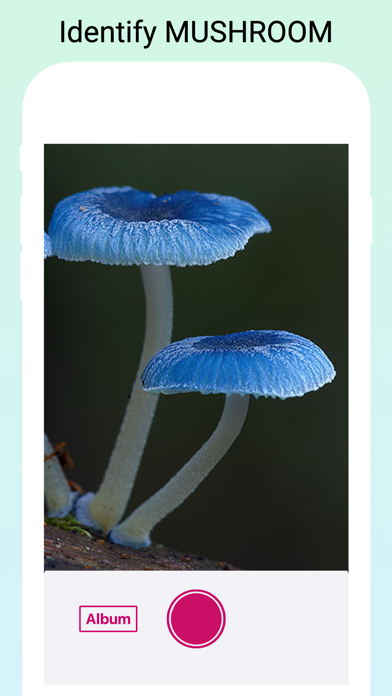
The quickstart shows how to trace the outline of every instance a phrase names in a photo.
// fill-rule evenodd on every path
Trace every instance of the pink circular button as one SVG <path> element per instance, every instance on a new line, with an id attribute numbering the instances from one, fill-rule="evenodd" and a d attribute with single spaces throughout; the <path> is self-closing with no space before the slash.
<path id="1" fill-rule="evenodd" d="M 218 598 L 204 590 L 189 590 L 177 596 L 170 605 L 167 615 L 167 622 L 169 630 L 174 639 L 186 647 L 195 648 L 207 647 L 216 641 L 221 635 L 225 627 L 226 619 L 224 607 Z"/>

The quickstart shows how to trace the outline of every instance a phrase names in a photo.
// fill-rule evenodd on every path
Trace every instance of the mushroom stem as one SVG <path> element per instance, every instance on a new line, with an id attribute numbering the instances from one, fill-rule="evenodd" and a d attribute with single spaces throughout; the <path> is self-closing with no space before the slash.
<path id="1" fill-rule="evenodd" d="M 48 517 L 63 517 L 70 513 L 73 501 L 70 488 L 59 461 L 49 440 L 44 432 L 44 491 Z"/>
<path id="2" fill-rule="evenodd" d="M 101 485 L 96 495 L 89 501 L 87 514 L 92 518 L 94 525 L 107 532 L 119 521 L 124 513 L 132 491 L 156 408 L 159 395 L 148 394 L 141 390 L 141 375 L 146 364 L 154 354 L 170 343 L 172 330 L 173 312 L 172 286 L 169 266 L 141 265 L 141 269 L 146 301 L 146 326 L 144 344 L 140 362 L 130 398 L 128 402 L 123 421 Z"/>
<path id="3" fill-rule="evenodd" d="M 242 396 L 235 394 L 226 397 L 225 406 L 220 420 L 214 432 L 202 447 L 166 485 L 135 510 L 127 519 L 113 529 L 110 536 L 114 543 L 138 548 L 148 546 L 150 542 L 150 533 L 155 525 L 181 504 L 197 487 L 215 466 L 229 449 L 241 431 L 247 412 L 249 401 L 249 395 Z"/>

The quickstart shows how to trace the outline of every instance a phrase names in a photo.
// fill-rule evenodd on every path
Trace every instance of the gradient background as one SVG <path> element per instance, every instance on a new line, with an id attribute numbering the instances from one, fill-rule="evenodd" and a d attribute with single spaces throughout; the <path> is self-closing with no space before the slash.
<path id="1" fill-rule="evenodd" d="M 174 297 L 174 338 L 265 328 L 282 329 L 301 334 L 321 346 L 337 368 L 335 383 L 297 400 L 252 399 L 245 427 L 233 447 L 197 491 L 153 531 L 153 540 L 181 550 L 231 562 L 244 569 L 285 570 L 347 570 L 348 516 L 347 446 L 348 254 L 348 156 L 347 146 L 234 145 L 224 146 L 106 145 L 50 145 L 45 147 L 45 230 L 56 202 L 73 193 L 96 186 L 127 185 L 161 194 L 190 189 L 237 196 L 253 203 L 271 222 L 273 233 L 254 237 L 234 258 L 205 267 L 172 269 Z M 45 429 L 54 443 L 65 440 L 77 466 L 70 475 L 88 491 L 98 488 L 121 421 L 140 356 L 144 331 L 144 298 L 139 268 L 49 260 L 45 264 Z M 161 397 L 129 509 L 142 502 L 168 480 L 207 439 L 219 419 L 223 404 L 222 396 L 192 394 Z"/>
<path id="2" fill-rule="evenodd" d="M 371 106 L 371 191 L 373 199 L 372 290 L 372 432 L 371 477 L 372 520 L 371 534 L 372 612 L 371 644 L 372 658 L 372 696 L 383 696 L 392 690 L 392 672 L 390 668 L 392 608 L 391 598 L 392 556 L 385 551 L 390 547 L 392 470 L 390 452 L 390 440 L 392 372 L 389 368 L 392 325 L 389 321 L 392 290 L 391 264 L 392 246 L 390 205 L 392 141 L 391 137 L 392 99 L 389 87 L 392 62 L 390 36 L 392 5 L 381 0 L 359 6 L 357 0 L 319 0 L 297 0 L 294 13 L 292 0 L 279 0 L 261 7 L 257 0 L 244 0 L 236 5 L 222 0 L 200 0 L 189 12 L 179 0 L 150 0 L 149 4 L 117 0 L 115 7 L 98 0 L 85 0 L 81 8 L 79 0 L 68 0 L 67 4 L 41 0 L 34 4 L 23 0 L 7 7 L 7 24 L 3 36 L 2 45 L 6 59 L 3 63 L 3 100 L 6 105 L 0 115 L 4 138 L 2 150 L 2 195 L 7 204 L 3 206 L 3 232 L 1 236 L 0 275 L 3 339 L 0 352 L 4 368 L 0 404 L 4 436 L 2 450 L 3 459 L 12 465 L 7 471 L 8 489 L 0 510 L 2 528 L 8 531 L 11 519 L 13 533 L 3 536 L 3 558 L 12 558 L 12 571 L 2 574 L 1 582 L 3 594 L 8 600 L 3 608 L 7 631 L 0 636 L 0 650 L 8 669 L 1 674 L 4 693 L 20 695 L 21 689 L 21 555 L 15 552 L 15 544 L 21 544 L 21 430 L 22 408 L 20 265 L 20 202 L 22 178 L 18 154 L 22 135 L 22 103 L 26 89 L 35 76 L 52 64 L 71 61 L 295 61 L 334 62 L 353 72 L 364 85 L 368 93 Z M 332 44 L 245 44 L 241 43 L 167 45 L 159 36 L 148 51 L 137 45 L 61 45 L 59 38 L 60 21 L 74 22 L 77 18 L 97 24 L 109 23 L 118 18 L 132 18 L 137 15 L 147 22 L 162 24 L 167 18 L 173 21 L 215 19 L 239 21 L 260 18 L 267 22 L 278 18 L 288 23 L 296 18 L 312 19 L 320 24 L 330 18 L 333 28 Z"/>

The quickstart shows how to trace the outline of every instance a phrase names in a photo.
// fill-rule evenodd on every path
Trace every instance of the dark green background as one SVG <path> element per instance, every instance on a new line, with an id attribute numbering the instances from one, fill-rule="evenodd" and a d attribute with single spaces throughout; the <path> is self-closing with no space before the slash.
<path id="1" fill-rule="evenodd" d="M 245 569 L 347 570 L 348 520 L 348 149 L 343 145 L 114 146 L 48 145 L 45 149 L 45 230 L 56 202 L 73 193 L 96 186 L 129 185 L 159 194 L 188 189 L 236 196 L 252 203 L 271 221 L 273 233 L 257 235 L 234 258 L 205 267 L 172 269 L 175 307 L 173 339 L 254 329 L 283 329 L 306 336 L 323 348 L 337 369 L 336 381 L 317 392 L 290 400 L 251 399 L 247 422 L 233 447 L 195 493 L 154 530 L 152 539 L 182 550 L 230 562 Z M 144 299 L 139 269 L 47 259 L 45 266 L 45 428 L 53 442 L 65 440 L 77 466 L 72 475 L 85 489 L 95 491 L 101 481 L 132 385 L 142 345 L 144 326 Z M 161 397 L 129 509 L 140 503 L 168 480 L 208 438 L 218 421 L 223 405 L 222 396 L 192 394 Z"/>

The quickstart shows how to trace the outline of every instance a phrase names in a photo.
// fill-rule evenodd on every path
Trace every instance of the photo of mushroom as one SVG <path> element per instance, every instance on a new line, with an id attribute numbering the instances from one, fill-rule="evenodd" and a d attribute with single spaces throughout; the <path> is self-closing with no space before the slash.
<path id="1" fill-rule="evenodd" d="M 45 570 L 346 570 L 348 561 L 348 148 L 343 145 L 49 145 L 45 146 L 45 230 L 44 234 L 45 336 L 45 431 L 44 436 Z"/>

